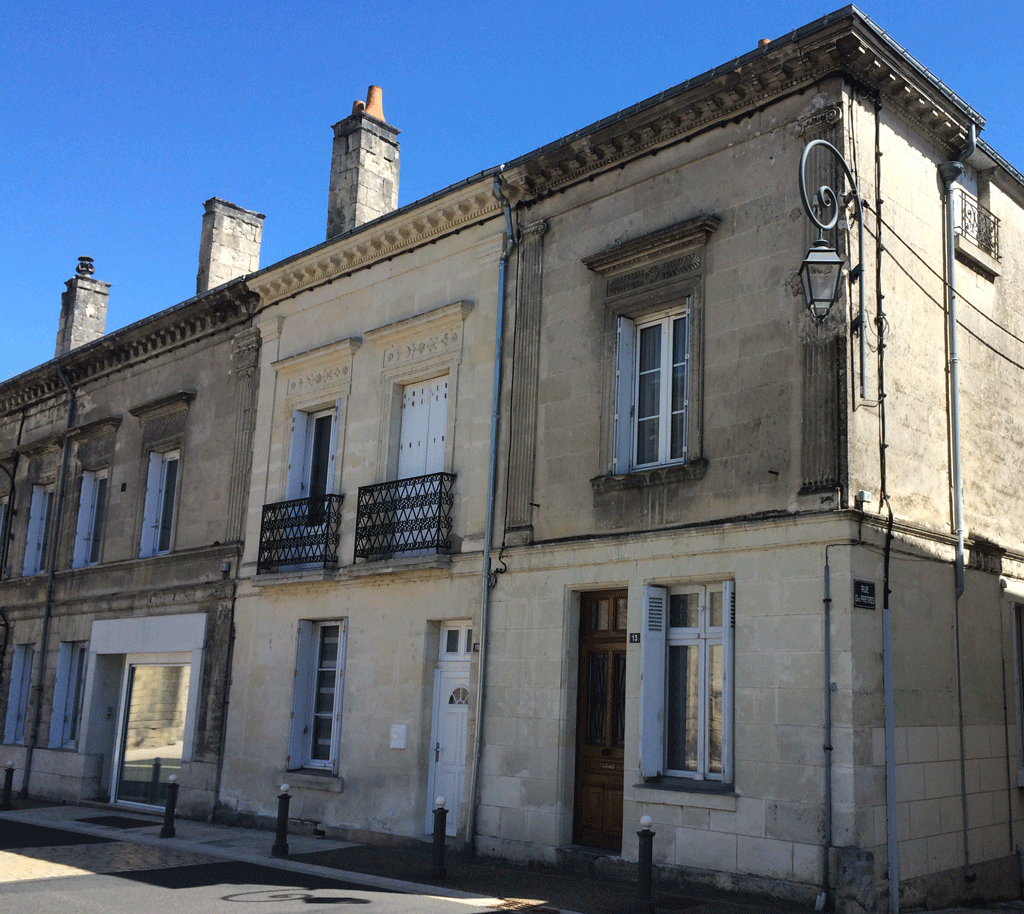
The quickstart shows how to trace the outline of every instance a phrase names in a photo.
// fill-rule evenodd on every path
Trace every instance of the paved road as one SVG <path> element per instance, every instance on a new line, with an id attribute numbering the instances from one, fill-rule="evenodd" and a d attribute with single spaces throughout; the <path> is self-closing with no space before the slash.
<path id="1" fill-rule="evenodd" d="M 246 862 L 223 860 L 207 854 L 98 837 L 43 826 L 0 820 L 0 914 L 119 914 L 130 911 L 200 914 L 257 914 L 294 914 L 332 908 L 355 908 L 370 914 L 476 914 L 494 909 L 475 902 L 403 893 Z"/>

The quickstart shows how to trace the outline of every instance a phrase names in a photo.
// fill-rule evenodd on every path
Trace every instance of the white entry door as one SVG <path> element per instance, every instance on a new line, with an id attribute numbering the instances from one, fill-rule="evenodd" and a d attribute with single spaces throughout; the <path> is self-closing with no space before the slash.
<path id="1" fill-rule="evenodd" d="M 470 694 L 470 671 L 469 652 L 471 648 L 472 630 L 467 623 L 447 626 L 442 629 L 441 656 L 435 674 L 432 726 L 429 753 L 429 782 L 426 832 L 433 832 L 435 801 L 438 796 L 444 796 L 448 812 L 445 834 L 452 836 L 456 833 L 461 799 L 465 782 Z"/>

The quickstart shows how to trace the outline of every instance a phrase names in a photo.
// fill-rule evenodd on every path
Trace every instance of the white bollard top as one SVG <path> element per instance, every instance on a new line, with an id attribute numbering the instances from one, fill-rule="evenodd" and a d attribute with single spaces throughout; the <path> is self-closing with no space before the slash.
<path id="1" fill-rule="evenodd" d="M 652 823 L 652 818 L 648 815 L 643 815 L 640 819 L 640 823 L 641 827 L 645 829 L 649 829 Z"/>
<path id="2" fill-rule="evenodd" d="M 437 808 L 444 808 L 446 805 L 446 797 L 439 795 L 435 801 Z"/>
<path id="3" fill-rule="evenodd" d="M 11 769 L 15 768 L 14 762 L 13 760 L 9 760 L 6 765 L 6 768 Z"/>
<path id="4" fill-rule="evenodd" d="M 280 786 L 280 791 L 282 794 L 286 794 L 290 791 L 290 786 L 286 783 L 282 783 Z"/>
<path id="5" fill-rule="evenodd" d="M 176 783 L 178 779 L 176 775 L 170 775 L 168 781 L 169 779 L 169 783 Z"/>

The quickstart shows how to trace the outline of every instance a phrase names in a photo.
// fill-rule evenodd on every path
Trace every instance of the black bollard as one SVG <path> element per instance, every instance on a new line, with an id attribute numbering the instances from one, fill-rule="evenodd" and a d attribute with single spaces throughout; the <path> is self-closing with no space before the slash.
<path id="1" fill-rule="evenodd" d="M 168 782 L 163 826 L 160 833 L 160 838 L 170 838 L 175 836 L 176 832 L 174 823 L 175 817 L 175 810 L 179 787 L 176 776 L 171 775 Z"/>
<path id="2" fill-rule="evenodd" d="M 287 840 L 288 818 L 290 798 L 288 784 L 281 784 L 281 793 L 278 797 L 278 809 L 275 841 L 270 854 L 274 857 L 287 857 L 289 853 Z"/>
<path id="3" fill-rule="evenodd" d="M 653 844 L 654 832 L 650 830 L 651 818 L 645 815 L 640 818 L 641 830 L 637 832 L 639 840 L 638 867 L 638 891 L 636 909 L 636 914 L 654 914 L 655 909 L 652 892 L 653 860 Z"/>
<path id="4" fill-rule="evenodd" d="M 14 765 L 13 761 L 9 761 L 6 766 L 4 776 L 4 780 L 2 792 L 2 796 L 0 796 L 0 811 L 8 811 L 12 809 L 12 794 L 14 770 Z"/>
<path id="5" fill-rule="evenodd" d="M 432 878 L 436 881 L 446 881 L 446 876 L 445 852 L 446 848 L 446 821 L 448 812 L 445 806 L 446 801 L 442 795 L 436 798 L 436 807 L 434 811 L 433 836 L 433 861 Z"/>

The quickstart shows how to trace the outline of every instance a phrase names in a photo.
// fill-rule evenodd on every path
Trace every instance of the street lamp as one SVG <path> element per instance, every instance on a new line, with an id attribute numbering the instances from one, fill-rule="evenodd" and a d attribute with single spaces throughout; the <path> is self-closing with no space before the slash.
<path id="1" fill-rule="evenodd" d="M 832 153 L 842 167 L 851 185 L 858 229 L 860 263 L 849 271 L 851 280 L 859 280 L 859 313 L 851 325 L 851 332 L 860 336 L 860 395 L 863 400 L 866 396 L 866 383 L 864 374 L 865 348 L 864 319 L 865 315 L 864 294 L 864 283 L 861 276 L 864 256 L 864 224 L 861 198 L 852 171 L 842 155 L 830 142 L 816 138 L 806 145 L 801 158 L 799 176 L 800 191 L 806 213 L 819 230 L 819 237 L 811 246 L 800 270 L 801 279 L 807 307 L 818 322 L 824 321 L 838 297 L 844 261 L 824 238 L 824 233 L 836 227 L 839 215 L 839 199 L 835 191 L 826 185 L 819 187 L 814 199 L 830 218 L 823 222 L 811 206 L 806 187 L 806 166 L 809 154 L 814 147 L 821 147 Z"/>

